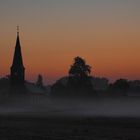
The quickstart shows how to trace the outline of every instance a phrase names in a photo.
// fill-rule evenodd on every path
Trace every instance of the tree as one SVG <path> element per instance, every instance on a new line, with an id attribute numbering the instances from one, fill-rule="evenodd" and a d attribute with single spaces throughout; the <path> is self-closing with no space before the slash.
<path id="1" fill-rule="evenodd" d="M 37 80 L 36 85 L 39 87 L 43 87 L 43 80 L 42 75 L 39 74 Z"/>
<path id="2" fill-rule="evenodd" d="M 71 64 L 71 67 L 69 71 L 69 74 L 73 76 L 80 77 L 87 77 L 91 72 L 91 66 L 87 65 L 84 59 L 78 56 L 74 58 L 74 62 L 72 66 Z"/>
<path id="3" fill-rule="evenodd" d="M 127 80 L 125 79 L 119 79 L 115 81 L 111 86 L 112 89 L 116 90 L 120 90 L 124 92 L 126 92 L 130 87 L 130 86 Z"/>
<path id="4" fill-rule="evenodd" d="M 69 76 L 65 78 L 66 79 L 62 81 L 62 80 L 57 81 L 52 87 L 52 95 L 57 95 L 70 96 L 68 95 L 73 96 L 78 95 L 82 96 L 82 95 L 86 96 L 91 95 L 95 91 L 92 84 L 90 75 L 91 71 L 91 67 L 90 66 L 86 64 L 85 60 L 82 58 L 77 56 L 77 57 L 74 58 L 74 61 L 69 70 Z"/>

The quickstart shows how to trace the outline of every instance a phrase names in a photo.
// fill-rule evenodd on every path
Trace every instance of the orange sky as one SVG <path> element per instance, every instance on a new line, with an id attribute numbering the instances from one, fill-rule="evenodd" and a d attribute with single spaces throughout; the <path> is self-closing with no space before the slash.
<path id="1" fill-rule="evenodd" d="M 139 40 L 140 32 L 140 19 L 138 6 L 138 3 L 140 7 L 140 3 L 135 0 L 133 2 L 123 3 L 114 3 L 109 0 L 105 1 L 109 3 L 97 2 L 96 3 L 89 1 L 86 3 L 82 0 L 81 3 L 74 3 L 74 1 L 70 3 L 62 3 L 58 5 L 55 3 L 47 3 L 45 8 L 45 3 L 39 4 L 37 2 L 32 5 L 25 5 L 28 3 L 18 3 L 18 9 L 14 10 L 14 5 L 5 13 L 6 9 L 2 8 L 2 13 L 0 15 L 2 20 L 1 25 L 0 54 L 0 77 L 9 74 L 13 56 L 16 38 L 16 25 L 20 25 L 20 37 L 24 62 L 26 69 L 26 79 L 34 81 L 40 72 L 45 78 L 45 83 L 51 83 L 59 78 L 68 74 L 68 71 L 72 63 L 75 56 L 82 56 L 92 68 L 92 75 L 103 77 L 107 77 L 111 80 L 119 78 L 136 79 L 140 79 L 140 39 Z M 3 6 L 7 6 L 9 4 L 4 2 Z"/>

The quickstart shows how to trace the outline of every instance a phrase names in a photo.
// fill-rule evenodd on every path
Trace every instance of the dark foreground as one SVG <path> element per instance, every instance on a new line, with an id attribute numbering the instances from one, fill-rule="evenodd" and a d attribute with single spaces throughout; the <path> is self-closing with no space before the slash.
<path id="1" fill-rule="evenodd" d="M 46 118 L 48 117 L 41 117 L 21 116 L 7 116 L 1 116 L 0 119 L 0 140 L 140 140 L 140 119 L 138 118 L 93 118 L 75 117 L 71 118 L 65 117 L 54 118 L 52 117 Z"/>

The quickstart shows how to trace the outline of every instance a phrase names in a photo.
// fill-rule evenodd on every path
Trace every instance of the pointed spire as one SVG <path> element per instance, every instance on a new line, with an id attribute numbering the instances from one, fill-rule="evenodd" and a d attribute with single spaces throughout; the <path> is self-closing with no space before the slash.
<path id="1" fill-rule="evenodd" d="M 17 25 L 17 36 L 15 50 L 14 54 L 13 61 L 11 68 L 11 84 L 14 85 L 24 85 L 25 73 L 25 69 L 23 63 L 21 49 L 19 35 L 19 28 Z"/>
<path id="2" fill-rule="evenodd" d="M 17 35 L 19 35 L 19 26 L 17 26 Z"/>
<path id="3" fill-rule="evenodd" d="M 20 67 L 24 67 L 23 64 L 22 56 L 21 49 L 20 41 L 19 34 L 19 26 L 17 26 L 17 36 L 15 49 L 13 61 L 13 65 L 12 66 Z"/>

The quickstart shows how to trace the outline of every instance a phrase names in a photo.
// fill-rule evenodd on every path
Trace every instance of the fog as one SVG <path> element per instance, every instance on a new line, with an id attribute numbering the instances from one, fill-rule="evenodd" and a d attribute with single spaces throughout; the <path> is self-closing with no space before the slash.
<path id="1" fill-rule="evenodd" d="M 43 117 L 52 116 L 56 117 L 57 116 L 62 116 L 71 117 L 75 116 L 88 117 L 140 117 L 140 97 L 110 97 L 80 98 L 51 98 L 47 96 L 37 95 L 32 95 L 34 96 L 26 97 L 10 97 L 9 99 L 1 101 L 0 106 L 0 115 L 22 115 L 26 116 L 30 115 L 34 117 L 42 116 Z"/>

